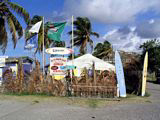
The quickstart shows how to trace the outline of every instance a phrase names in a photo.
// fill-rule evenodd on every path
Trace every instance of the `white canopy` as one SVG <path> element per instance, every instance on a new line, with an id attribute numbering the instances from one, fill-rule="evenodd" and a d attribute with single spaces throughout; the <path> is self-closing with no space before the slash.
<path id="1" fill-rule="evenodd" d="M 115 66 L 104 61 L 91 55 L 92 54 L 86 54 L 80 57 L 75 59 L 68 62 L 67 61 L 67 65 L 72 65 L 72 64 L 76 66 L 78 68 L 84 68 L 85 67 L 89 69 L 90 68 L 92 68 L 93 61 L 95 64 L 95 69 L 98 70 L 110 70 L 115 71 Z"/>

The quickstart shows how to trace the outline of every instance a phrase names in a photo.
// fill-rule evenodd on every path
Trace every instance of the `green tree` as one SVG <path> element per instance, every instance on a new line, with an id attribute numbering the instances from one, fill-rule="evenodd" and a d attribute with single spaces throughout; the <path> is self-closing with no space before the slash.
<path id="1" fill-rule="evenodd" d="M 87 51 L 87 43 L 89 43 L 91 47 L 92 50 L 93 48 L 93 40 L 91 39 L 91 35 L 98 37 L 99 37 L 99 34 L 95 32 L 92 31 L 92 26 L 90 20 L 86 17 L 77 17 L 73 24 L 74 24 L 74 26 L 75 30 L 73 31 L 74 35 L 74 45 L 78 47 L 80 47 L 80 52 L 81 54 L 85 54 Z M 69 35 L 73 34 L 72 33 L 72 31 L 68 32 Z"/>
<path id="2" fill-rule="evenodd" d="M 158 67 L 159 69 L 160 67 L 160 42 L 156 39 L 152 40 L 150 40 L 146 42 L 141 45 L 140 46 L 141 50 L 142 49 L 141 61 L 143 64 L 144 57 L 147 50 L 148 52 L 148 59 L 149 57 L 148 62 L 148 69 L 152 72 L 156 71 Z"/>
<path id="3" fill-rule="evenodd" d="M 110 59 L 112 57 L 113 53 L 112 45 L 107 41 L 104 41 L 104 43 L 98 43 L 94 49 L 93 55 L 101 59 L 108 58 L 106 59 Z"/>
<path id="4" fill-rule="evenodd" d="M 59 42 L 48 39 L 47 34 L 47 33 L 49 29 L 46 27 L 44 27 L 44 44 L 45 48 L 54 47 L 64 47 L 65 45 L 65 43 L 66 42 L 62 41 Z M 43 19 L 42 16 L 35 15 L 31 20 L 29 25 L 27 26 L 26 31 L 25 37 L 26 41 L 30 39 L 34 34 L 35 33 L 30 33 L 28 30 L 35 24 Z M 41 25 L 38 35 L 38 48 L 37 48 L 35 53 L 37 53 L 37 51 L 40 52 L 42 52 L 43 48 L 43 35 L 42 37 L 43 33 L 43 26 Z M 46 22 L 44 26 L 47 24 Z"/>
<path id="5" fill-rule="evenodd" d="M 4 54 L 8 43 L 8 38 L 6 26 L 10 27 L 9 28 L 10 32 L 12 35 L 12 39 L 14 47 L 15 49 L 17 41 L 17 40 L 21 38 L 23 35 L 23 30 L 21 25 L 17 19 L 12 12 L 13 11 L 22 17 L 26 23 L 27 25 L 29 22 L 29 15 L 27 11 L 21 6 L 15 3 L 11 2 L 9 1 L 11 0 L 0 0 L 0 40 L 1 38 L 0 43 L 1 49 Z M 7 25 L 6 24 L 7 22 Z"/>

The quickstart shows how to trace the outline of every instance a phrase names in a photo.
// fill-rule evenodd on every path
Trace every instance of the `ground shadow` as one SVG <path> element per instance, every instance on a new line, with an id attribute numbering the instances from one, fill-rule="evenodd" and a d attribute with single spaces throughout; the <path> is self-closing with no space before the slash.
<path id="1" fill-rule="evenodd" d="M 155 84 L 160 84 L 160 82 L 151 80 L 147 80 L 147 82 Z"/>

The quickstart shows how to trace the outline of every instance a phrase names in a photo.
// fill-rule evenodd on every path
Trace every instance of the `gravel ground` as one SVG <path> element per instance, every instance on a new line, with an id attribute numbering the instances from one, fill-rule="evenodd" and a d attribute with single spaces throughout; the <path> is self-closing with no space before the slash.
<path id="1" fill-rule="evenodd" d="M 80 103 L 78 104 L 72 104 L 73 101 L 69 100 L 65 98 L 62 100 L 58 98 L 53 100 L 54 99 L 50 99 L 42 98 L 43 99 L 38 101 L 36 98 L 28 97 L 23 97 L 23 99 L 16 98 L 13 96 L 7 97 L 1 96 L 0 99 L 0 120 L 94 120 L 92 119 L 99 120 L 160 120 L 160 85 L 157 85 L 152 83 L 148 83 L 148 92 L 152 95 L 148 98 L 128 99 L 127 100 L 123 99 L 120 101 L 111 101 L 113 102 L 107 101 L 103 102 L 103 106 L 94 107 L 90 107 Z M 84 101 L 86 100 L 82 100 L 80 101 Z"/>

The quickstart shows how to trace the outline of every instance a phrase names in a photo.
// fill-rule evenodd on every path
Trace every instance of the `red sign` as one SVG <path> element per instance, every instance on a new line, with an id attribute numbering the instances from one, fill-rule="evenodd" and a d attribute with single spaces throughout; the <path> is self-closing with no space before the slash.
<path id="1" fill-rule="evenodd" d="M 67 72 L 63 69 L 61 69 L 61 66 L 66 66 L 67 58 L 63 57 L 59 57 L 55 58 L 54 57 L 50 58 L 50 75 L 65 75 L 65 72 Z"/>

